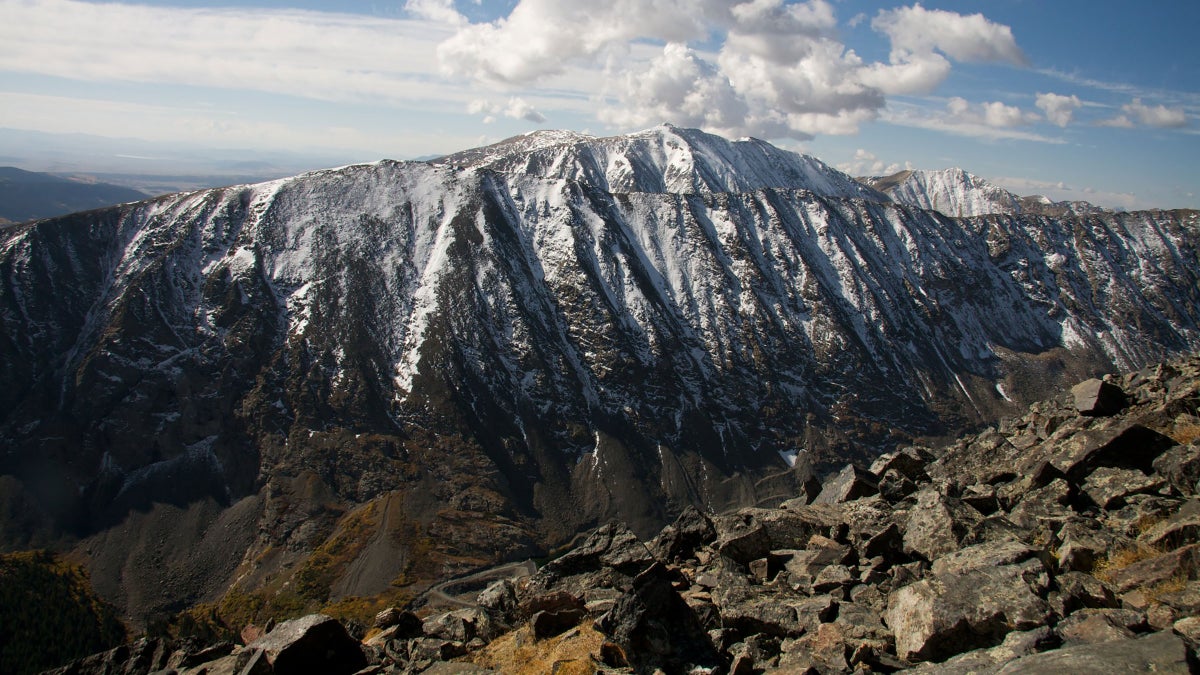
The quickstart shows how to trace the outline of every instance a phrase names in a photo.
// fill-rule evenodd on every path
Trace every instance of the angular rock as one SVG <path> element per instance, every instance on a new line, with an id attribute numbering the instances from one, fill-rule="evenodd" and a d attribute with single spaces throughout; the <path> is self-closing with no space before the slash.
<path id="1" fill-rule="evenodd" d="M 1002 541 L 987 542 L 967 547 L 934 560 L 931 566 L 931 572 L 936 575 L 960 573 L 978 569 L 986 569 L 1019 563 L 1038 556 L 1038 550 L 1020 541 L 1014 540 L 1000 540 Z"/>
<path id="2" fill-rule="evenodd" d="M 1055 535 L 1060 543 L 1058 547 L 1058 566 L 1061 571 L 1073 571 L 1090 572 L 1097 561 L 1104 557 L 1113 548 L 1123 545 L 1129 545 L 1131 541 L 1101 527 L 1092 519 L 1074 518 L 1064 523 Z"/>
<path id="3" fill-rule="evenodd" d="M 404 639 L 422 636 L 422 620 L 410 611 L 402 610 L 395 608 L 390 608 L 381 612 L 375 617 L 374 626 L 383 629 L 396 628 L 392 632 L 393 637 Z"/>
<path id="4" fill-rule="evenodd" d="M 585 600 L 571 593 L 564 591 L 555 591 L 526 597 L 521 602 L 518 609 L 518 613 L 523 616 L 531 616 L 537 612 L 546 611 L 554 612 L 565 610 L 576 610 L 585 608 Z"/>
<path id="5" fill-rule="evenodd" d="M 1055 479 L 1046 485 L 1024 495 L 1009 513 L 1010 520 L 1021 527 L 1032 530 L 1043 528 L 1053 531 L 1058 529 L 1074 514 L 1068 507 L 1072 494 L 1072 486 L 1064 479 Z"/>
<path id="6" fill-rule="evenodd" d="M 916 505 L 912 508 L 903 536 L 905 552 L 931 560 L 958 549 L 963 535 L 982 520 L 980 514 L 956 500 L 946 496 L 931 488 L 926 488 L 917 494 Z"/>
<path id="7" fill-rule="evenodd" d="M 836 564 L 827 566 L 820 571 L 813 581 L 812 588 L 815 593 L 824 594 L 849 585 L 853 583 L 855 577 L 845 565 Z"/>
<path id="8" fill-rule="evenodd" d="M 1078 482 L 1097 468 L 1103 466 L 1138 469 L 1146 473 L 1153 471 L 1153 461 L 1177 443 L 1173 439 L 1140 424 L 1122 421 L 1117 418 L 1096 429 L 1079 432 L 1053 446 L 1053 455 L 1049 460 L 1072 481 Z"/>
<path id="9" fill-rule="evenodd" d="M 1155 585 L 1177 579 L 1195 580 L 1200 570 L 1200 544 L 1195 544 L 1136 562 L 1122 569 L 1112 571 L 1109 575 L 1109 582 L 1118 594 L 1138 589 L 1148 589 Z"/>
<path id="10" fill-rule="evenodd" d="M 1114 384 L 1097 379 L 1089 379 L 1074 386 L 1071 390 L 1076 410 L 1082 415 L 1089 416 L 1111 416 L 1120 412 L 1126 406 L 1126 397 L 1122 389 Z"/>
<path id="11" fill-rule="evenodd" d="M 848 502 L 864 497 L 870 496 L 878 493 L 878 481 L 874 475 L 849 463 L 836 475 L 825 481 L 821 492 L 815 500 L 813 504 L 822 504 Z"/>
<path id="12" fill-rule="evenodd" d="M 694 506 L 689 506 L 680 514 L 672 524 L 666 526 L 647 546 L 657 559 L 667 562 L 691 558 L 697 549 L 713 542 L 717 535 L 713 522 L 710 518 Z"/>
<path id="13" fill-rule="evenodd" d="M 480 606 L 499 617 L 506 620 L 510 620 L 518 607 L 518 600 L 514 583 L 508 579 L 502 579 L 492 583 L 477 596 L 476 603 Z"/>
<path id="14" fill-rule="evenodd" d="M 927 481 L 929 477 L 925 470 L 928 460 L 914 449 L 910 448 L 906 448 L 882 455 L 871 464 L 870 472 L 880 479 L 889 471 L 894 471 L 911 481 L 918 482 Z"/>
<path id="15" fill-rule="evenodd" d="M 936 660 L 974 649 L 996 645 L 1011 631 L 1032 629 L 1044 624 L 1050 616 L 1049 606 L 1042 596 L 1049 583 L 1043 564 L 1035 559 L 1019 564 L 936 576 L 908 585 L 890 594 L 886 619 L 895 634 L 897 655 L 906 660 Z"/>
<path id="16" fill-rule="evenodd" d="M 1058 587 L 1058 599 L 1062 606 L 1061 611 L 1063 615 L 1069 614 L 1083 608 L 1110 608 L 1115 607 L 1119 604 L 1111 588 L 1102 581 L 1091 575 L 1080 572 L 1066 572 L 1055 577 L 1055 582 Z"/>
<path id="17" fill-rule="evenodd" d="M 976 650 L 959 655 L 938 664 L 922 663 L 907 672 L 913 675 L 961 675 L 969 673 L 993 673 L 1001 666 L 1020 657 L 1039 652 L 1050 646 L 1056 646 L 1058 641 L 1049 627 L 1042 626 L 1028 631 L 1016 631 L 1006 635 L 1003 642 L 995 647 Z"/>
<path id="18" fill-rule="evenodd" d="M 1190 616 L 1177 620 L 1173 625 L 1172 630 L 1177 634 L 1182 636 L 1195 643 L 1200 643 L 1200 616 Z"/>
<path id="19" fill-rule="evenodd" d="M 277 675 L 305 675 L 353 673 L 367 665 L 360 644 L 349 635 L 343 625 L 333 618 L 323 615 L 310 615 L 281 623 L 267 634 L 246 647 L 261 649 Z"/>
<path id="20" fill-rule="evenodd" d="M 849 671 L 848 657 L 850 650 L 841 626 L 831 623 L 826 623 L 818 625 L 816 630 L 796 639 L 783 640 L 779 666 L 779 672 L 798 672 L 837 673 Z"/>
<path id="21" fill-rule="evenodd" d="M 1200 499 L 1192 499 L 1182 505 L 1177 511 L 1168 518 L 1152 526 L 1140 536 L 1139 540 L 1151 546 L 1162 549 L 1177 548 L 1184 545 L 1200 541 Z"/>
<path id="22" fill-rule="evenodd" d="M 568 579 L 577 576 L 584 577 L 607 571 L 620 575 L 631 577 L 646 569 L 655 561 L 649 550 L 624 523 L 611 522 L 594 530 L 583 542 L 566 554 L 547 563 L 531 578 L 528 587 L 530 592 L 539 593 L 554 589 Z M 590 582 L 585 578 L 578 582 L 579 590 L 597 585 L 594 581 Z"/>
<path id="23" fill-rule="evenodd" d="M 889 470 L 882 475 L 878 484 L 879 494 L 890 503 L 896 503 L 901 501 L 918 490 L 918 485 L 907 477 L 894 470 Z"/>
<path id="24" fill-rule="evenodd" d="M 1189 645 L 1177 635 L 1164 631 L 1136 639 L 1115 641 L 1101 644 L 1082 644 L 1027 656 L 1012 661 L 997 671 L 997 675 L 1063 675 L 1067 673 L 1143 673 L 1148 672 L 1183 675 L 1195 672 L 1191 666 L 1194 661 Z"/>
<path id="25" fill-rule="evenodd" d="M 974 508 L 985 516 L 991 515 L 1000 509 L 1000 504 L 994 486 L 983 484 L 973 484 L 965 489 L 959 498 L 965 503 Z"/>
<path id="26" fill-rule="evenodd" d="M 557 611 L 539 611 L 532 616 L 529 623 L 536 639 L 543 639 L 558 635 L 580 624 L 587 615 L 585 611 L 578 609 L 566 609 Z"/>
<path id="27" fill-rule="evenodd" d="M 456 642 L 466 643 L 478 637 L 488 642 L 505 630 L 495 622 L 484 609 L 477 607 L 468 607 L 427 618 L 423 623 L 423 632 L 426 636 Z"/>
<path id="28" fill-rule="evenodd" d="M 1055 629 L 1065 645 L 1085 643 L 1094 644 L 1129 639 L 1135 637 L 1135 631 L 1145 631 L 1148 627 L 1145 614 L 1134 610 L 1116 609 L 1082 609 L 1061 620 Z"/>
<path id="29" fill-rule="evenodd" d="M 1181 494 L 1187 496 L 1193 496 L 1200 493 L 1200 442 L 1194 441 L 1188 445 L 1179 445 L 1165 451 L 1154 460 L 1152 465 L 1155 474 L 1161 477 Z"/>
<path id="30" fill-rule="evenodd" d="M 898 526 L 894 523 L 889 523 L 886 527 L 860 545 L 861 555 L 867 558 L 881 557 L 888 561 L 895 561 L 903 551 L 903 537 Z"/>
<path id="31" fill-rule="evenodd" d="M 1164 480 L 1155 476 L 1147 476 L 1141 470 L 1110 467 L 1100 467 L 1087 476 L 1082 486 L 1083 491 L 1093 503 L 1102 509 L 1109 510 L 1124 505 L 1126 498 L 1132 495 L 1155 492 L 1165 484 Z"/>
<path id="32" fill-rule="evenodd" d="M 669 672 L 686 672 L 694 667 L 714 668 L 721 664 L 721 660 L 708 635 L 690 608 L 674 589 L 664 568 L 657 563 L 636 577 L 631 590 L 620 598 L 612 609 L 598 621 L 598 628 L 623 650 L 630 665 L 640 671 L 660 667 Z"/>
<path id="33" fill-rule="evenodd" d="M 747 564 L 753 560 L 765 557 L 772 549 L 772 542 L 765 526 L 749 513 L 736 513 L 716 518 L 714 522 L 718 535 L 714 546 L 722 555 L 742 564 Z"/>

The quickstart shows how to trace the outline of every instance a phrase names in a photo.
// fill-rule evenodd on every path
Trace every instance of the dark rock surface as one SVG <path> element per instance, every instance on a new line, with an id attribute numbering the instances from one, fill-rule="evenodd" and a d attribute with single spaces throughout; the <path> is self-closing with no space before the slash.
<path id="1" fill-rule="evenodd" d="M 470 607 L 427 609 L 420 629 L 400 610 L 379 614 L 380 631 L 359 647 L 331 618 L 314 616 L 282 624 L 250 645 L 129 646 L 73 665 L 62 673 L 140 672 L 172 667 L 177 673 L 279 673 L 317 663 L 363 673 L 489 672 L 502 648 L 520 659 L 545 659 L 546 672 L 667 673 L 859 673 L 910 670 L 920 673 L 1200 673 L 1196 640 L 1200 634 L 1200 500 L 1157 471 L 1175 471 L 1189 456 L 1171 434 L 1184 435 L 1200 417 L 1174 411 L 1177 401 L 1200 407 L 1200 356 L 1118 379 L 1131 403 L 1113 417 L 1081 416 L 1066 397 L 1035 405 L 1028 414 L 934 451 L 914 447 L 878 461 L 874 470 L 911 480 L 917 489 L 909 494 L 855 496 L 835 487 L 836 499 L 815 501 L 804 493 L 776 508 L 749 507 L 713 516 L 690 509 L 646 544 L 621 523 L 606 523 L 526 579 L 491 583 Z M 847 485 L 875 473 L 844 470 L 826 480 L 826 487 Z"/>

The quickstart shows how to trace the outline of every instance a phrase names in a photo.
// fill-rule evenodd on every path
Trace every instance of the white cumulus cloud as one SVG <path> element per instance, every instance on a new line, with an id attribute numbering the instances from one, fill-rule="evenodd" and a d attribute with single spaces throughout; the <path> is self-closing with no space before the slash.
<path id="1" fill-rule="evenodd" d="M 1067 96 L 1051 93 L 1038 93 L 1035 100 L 1036 107 L 1043 111 L 1046 118 L 1052 123 L 1060 127 L 1065 127 L 1072 122 L 1074 113 L 1082 104 L 1077 95 Z"/>
<path id="2" fill-rule="evenodd" d="M 1169 108 L 1163 105 L 1152 106 L 1143 104 L 1141 98 L 1134 98 L 1130 103 L 1122 106 L 1122 111 L 1127 115 L 1135 119 L 1143 125 L 1164 128 L 1180 128 L 1188 125 L 1186 114 L 1182 108 Z"/>
<path id="3" fill-rule="evenodd" d="M 871 24 L 874 29 L 887 35 L 891 41 L 893 60 L 903 60 L 909 55 L 927 54 L 937 50 L 956 60 L 979 62 L 1005 62 L 1020 66 L 1027 65 L 1028 60 L 1016 43 L 1010 27 L 992 22 L 981 14 L 965 15 L 943 10 L 928 10 L 917 4 L 911 7 L 904 7 L 879 13 Z"/>
<path id="4" fill-rule="evenodd" d="M 610 4 L 579 0 L 520 0 L 509 14 L 494 21 L 463 26 L 437 48 L 444 72 L 491 85 L 527 86 L 573 69 L 598 81 L 599 117 L 607 123 L 628 128 L 668 121 L 733 135 L 807 139 L 819 134 L 851 134 L 881 114 L 889 94 L 928 93 L 946 79 L 954 60 L 1026 63 L 1008 28 L 980 16 L 914 7 L 878 13 L 871 26 L 893 42 L 889 63 L 867 63 L 838 39 L 835 6 L 827 0 L 788 2 L 781 0 L 618 0 Z M 441 12 L 444 0 L 418 0 Z M 666 45 L 653 54 L 645 48 L 655 42 Z"/>
<path id="5" fill-rule="evenodd" d="M 511 97 L 506 104 L 498 104 L 486 99 L 476 99 L 471 101 L 466 108 L 469 114 L 485 114 L 484 123 L 490 123 L 494 121 L 497 114 L 514 119 L 518 119 L 540 124 L 546 122 L 546 117 L 525 100 L 519 97 Z"/>

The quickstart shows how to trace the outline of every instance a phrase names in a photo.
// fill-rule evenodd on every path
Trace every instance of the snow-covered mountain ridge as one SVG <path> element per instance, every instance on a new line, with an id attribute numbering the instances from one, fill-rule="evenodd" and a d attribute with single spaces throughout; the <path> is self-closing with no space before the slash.
<path id="1" fill-rule="evenodd" d="M 895 202 L 923 209 L 934 210 L 952 217 L 965 217 L 994 214 L 1022 214 L 1056 216 L 1084 215 L 1094 213 L 1102 213 L 1106 210 L 1083 201 L 1055 202 L 1043 196 L 1037 195 L 1022 197 L 959 168 L 940 170 L 907 170 L 886 176 L 859 178 L 861 182 L 881 192 Z"/>
<path id="2" fill-rule="evenodd" d="M 83 536 L 97 582 L 129 607 L 164 607 L 239 579 L 252 587 L 298 567 L 337 530 L 348 508 L 372 506 L 371 534 L 337 587 L 342 594 L 372 595 L 403 572 L 393 566 L 435 560 L 438 574 L 487 558 L 540 550 L 610 516 L 649 531 L 689 502 L 715 509 L 790 495 L 810 468 L 998 417 L 1064 383 L 1116 366 L 1127 368 L 1200 347 L 1200 219 L 1195 211 L 1112 213 L 1063 218 L 1005 214 L 959 219 L 895 203 L 816 161 L 755 141 L 731 142 L 691 130 L 662 127 L 619 138 L 540 133 L 428 163 L 383 161 L 251 185 L 182 194 L 10 228 L 0 238 L 0 505 L 16 516 L 1 531 L 5 547 Z M 190 552 L 182 574 L 155 563 L 146 538 L 167 533 Z"/>

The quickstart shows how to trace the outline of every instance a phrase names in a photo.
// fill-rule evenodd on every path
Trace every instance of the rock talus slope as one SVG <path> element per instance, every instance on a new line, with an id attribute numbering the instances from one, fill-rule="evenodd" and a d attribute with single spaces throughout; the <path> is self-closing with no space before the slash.
<path id="1" fill-rule="evenodd" d="M 75 541 L 101 591 L 139 617 L 215 598 L 232 584 L 298 594 L 309 605 L 374 593 L 544 548 L 613 516 L 646 535 L 690 503 L 710 508 L 780 501 L 819 468 L 997 417 L 1067 381 L 1200 348 L 1200 218 L 1193 212 L 1147 212 L 1067 218 L 1002 215 L 957 219 L 897 204 L 816 161 L 755 141 L 730 142 L 695 131 L 663 127 L 612 139 L 544 132 L 426 163 L 379 162 L 254 185 L 183 194 L 5 229 L 0 240 L 0 508 L 13 515 L 0 524 L 6 549 Z"/>
<path id="2" fill-rule="evenodd" d="M 878 457 L 869 468 L 832 474 L 818 494 L 802 494 L 775 508 L 743 508 L 712 516 L 691 507 L 649 541 L 642 541 L 621 522 L 609 522 L 533 573 L 495 581 L 480 593 L 460 595 L 453 610 L 434 601 L 414 612 L 395 608 L 380 612 L 368 637 L 357 647 L 329 617 L 312 616 L 282 624 L 263 637 L 217 646 L 141 643 L 92 658 L 62 672 L 91 673 L 111 665 L 137 673 L 175 663 L 178 672 L 251 672 L 238 665 L 263 661 L 253 673 L 306 673 L 284 653 L 325 654 L 330 672 L 416 673 L 564 672 L 613 673 L 1099 673 L 1124 672 L 1196 673 L 1200 666 L 1200 356 L 1105 379 L 1104 386 L 1124 401 L 1100 413 L 1091 397 L 1066 394 L 1033 405 L 1026 413 L 937 449 L 910 445 Z M 153 651 L 158 661 L 139 666 L 130 655 Z"/>

